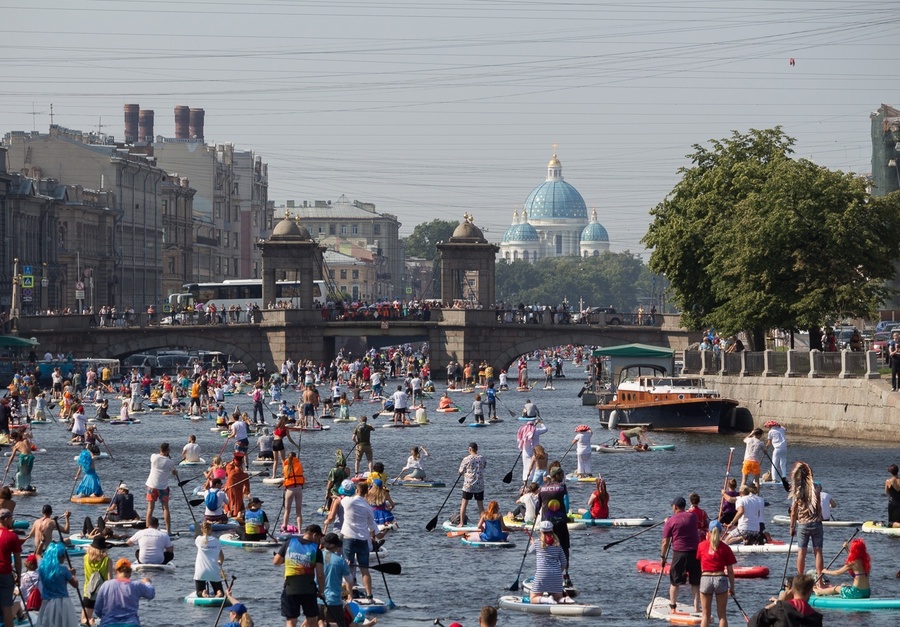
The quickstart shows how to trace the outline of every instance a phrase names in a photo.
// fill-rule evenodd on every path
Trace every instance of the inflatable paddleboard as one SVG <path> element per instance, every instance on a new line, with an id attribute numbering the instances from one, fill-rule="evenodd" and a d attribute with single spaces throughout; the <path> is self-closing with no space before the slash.
<path id="1" fill-rule="evenodd" d="M 450 407 L 446 408 L 438 408 L 436 411 L 440 413 L 451 413 L 460 412 L 459 408 L 455 407 Z"/>
<path id="2" fill-rule="evenodd" d="M 852 611 L 865 611 L 887 609 L 900 609 L 900 598 L 879 598 L 857 599 L 846 599 L 842 598 L 838 595 L 830 596 L 818 596 L 812 595 L 809 600 L 809 605 L 815 608 L 826 609 L 838 609 Z"/>
<path id="3" fill-rule="evenodd" d="M 462 536 L 461 541 L 463 545 L 468 546 L 482 548 L 515 548 L 515 543 L 508 541 L 500 541 L 486 542 L 475 539 L 469 539 Z"/>
<path id="4" fill-rule="evenodd" d="M 319 426 L 305 427 L 288 427 L 289 431 L 314 432 L 322 431 L 326 431 L 331 429 L 331 425 L 317 425 Z"/>
<path id="5" fill-rule="evenodd" d="M 408 424 L 404 423 L 393 423 L 383 424 L 381 428 L 412 428 L 421 426 L 416 422 L 412 422 Z"/>
<path id="6" fill-rule="evenodd" d="M 257 458 L 252 461 L 251 464 L 254 465 L 266 466 L 270 466 L 274 463 L 274 459 L 263 459 Z"/>
<path id="7" fill-rule="evenodd" d="M 273 540 L 253 541 L 242 540 L 239 534 L 235 533 L 229 533 L 219 536 L 220 543 L 225 546 L 239 547 L 249 549 L 261 549 L 278 548 L 282 543 Z"/>
<path id="8" fill-rule="evenodd" d="M 108 453 L 104 451 L 98 454 L 93 455 L 94 460 L 95 459 L 107 459 L 110 457 Z M 73 456 L 73 460 L 77 461 L 80 455 Z"/>
<path id="9" fill-rule="evenodd" d="M 102 496 L 87 496 L 75 495 L 70 498 L 70 502 L 81 504 L 106 504 L 110 503 L 111 499 L 110 497 Z"/>
<path id="10" fill-rule="evenodd" d="M 830 527 L 860 527 L 864 525 L 864 521 L 827 520 L 823 520 L 823 526 Z M 790 524 L 790 517 L 786 515 L 777 515 L 773 517 L 772 522 L 776 524 Z"/>
<path id="11" fill-rule="evenodd" d="M 23 530 L 27 530 L 30 526 L 29 521 L 21 520 L 15 520 L 13 524 L 13 529 Z"/>
<path id="12" fill-rule="evenodd" d="M 239 523 L 213 523 L 212 528 L 213 531 L 233 531 L 239 527 Z M 195 532 L 195 526 L 193 522 L 188 527 L 190 532 Z"/>
<path id="13" fill-rule="evenodd" d="M 472 423 L 468 423 L 467 427 L 474 428 L 481 428 L 491 426 L 487 423 L 480 423 L 474 422 Z"/>
<path id="14" fill-rule="evenodd" d="M 533 604 L 529 602 L 527 597 L 507 595 L 499 598 L 499 608 L 515 611 L 536 614 L 573 617 L 578 616 L 598 616 L 602 614 L 600 606 L 573 603 L 541 604 Z"/>
<path id="15" fill-rule="evenodd" d="M 889 535 L 900 536 L 900 528 L 884 526 L 880 521 L 876 522 L 870 521 L 866 521 L 862 526 L 861 530 L 865 533 L 873 533 Z"/>
<path id="16" fill-rule="evenodd" d="M 797 547 L 796 543 L 790 545 L 780 542 L 775 542 L 762 545 L 751 545 L 735 544 L 729 545 L 732 550 L 735 554 L 762 553 L 780 553 L 797 552 Z"/>
<path id="17" fill-rule="evenodd" d="M 763 578 L 768 577 L 770 570 L 764 566 L 745 566 L 735 565 L 733 568 L 735 578 Z M 639 572 L 659 575 L 660 571 L 660 562 L 649 560 L 639 560 L 636 565 Z M 663 570 L 664 575 L 670 573 L 670 564 L 667 563 Z"/>
<path id="18" fill-rule="evenodd" d="M 578 477 L 573 473 L 569 473 L 571 474 L 566 475 L 566 481 L 572 482 L 589 483 L 596 483 L 597 477 Z"/>
<path id="19" fill-rule="evenodd" d="M 128 420 L 115 419 L 109 421 L 108 424 L 113 425 L 124 425 L 141 424 L 141 419 Z"/>
<path id="20" fill-rule="evenodd" d="M 268 485 L 283 485 L 284 477 L 271 478 L 273 477 L 267 477 L 262 479 L 262 483 Z"/>
<path id="21" fill-rule="evenodd" d="M 13 496 L 21 496 L 25 497 L 32 496 L 36 496 L 38 492 L 35 488 L 34 490 L 11 490 Z"/>
<path id="22" fill-rule="evenodd" d="M 588 526 L 605 527 L 646 527 L 654 524 L 652 519 L 645 517 L 641 518 L 626 518 L 600 519 L 584 518 L 579 520 Z"/>
<path id="23" fill-rule="evenodd" d="M 629 453 L 648 452 L 671 451 L 675 449 L 675 444 L 669 444 L 667 445 L 655 445 L 651 446 L 645 451 L 640 451 L 628 446 L 623 446 L 615 445 L 611 446 L 603 445 L 592 445 L 592 450 L 596 452 L 607 453 Z"/>
<path id="24" fill-rule="evenodd" d="M 106 526 L 111 527 L 120 527 L 127 528 L 134 527 L 138 525 L 143 525 L 145 520 L 138 518 L 137 519 L 117 521 L 107 520 Z"/>
<path id="25" fill-rule="evenodd" d="M 525 422 L 535 421 L 539 418 L 537 417 L 526 417 L 522 416 L 517 418 L 518 421 Z"/>
<path id="26" fill-rule="evenodd" d="M 192 592 L 192 593 L 183 598 L 184 602 L 192 605 L 206 607 L 218 607 L 224 604 L 226 599 L 223 597 L 197 597 L 196 592 Z"/>
<path id="27" fill-rule="evenodd" d="M 183 460 L 178 464 L 181 466 L 193 466 L 206 465 L 206 461 L 202 458 L 198 459 L 200 460 L 194 461 Z"/>
<path id="28" fill-rule="evenodd" d="M 360 615 L 365 616 L 369 614 L 383 614 L 387 611 L 388 607 L 386 603 L 380 599 L 376 598 L 370 599 L 358 598 L 348 602 L 348 608 L 350 612 L 354 617 Z"/>
<path id="29" fill-rule="evenodd" d="M 477 525 L 463 525 L 465 526 L 454 525 L 451 521 L 447 520 L 442 524 L 442 528 L 446 531 L 461 532 L 474 532 L 478 531 Z"/>
<path id="30" fill-rule="evenodd" d="M 649 606 L 647 610 L 649 617 L 666 621 L 673 624 L 682 625 L 700 625 L 702 620 L 702 614 L 693 612 L 693 606 L 680 603 L 677 604 L 674 612 L 670 611 L 669 602 L 669 598 L 666 594 L 665 596 L 657 596 Z"/>
<path id="31" fill-rule="evenodd" d="M 505 525 L 509 528 L 532 528 L 530 523 L 526 525 L 523 521 L 514 519 L 506 516 L 503 519 Z M 567 523 L 567 527 L 570 531 L 587 529 L 587 527 L 582 520 L 575 518 L 577 519 L 571 520 Z"/>
<path id="32" fill-rule="evenodd" d="M 397 485 L 405 487 L 435 488 L 440 488 L 445 487 L 446 483 L 438 481 L 416 480 L 397 480 L 391 482 L 391 485 Z"/>
<path id="33" fill-rule="evenodd" d="M 358 418 L 350 416 L 352 417 L 344 418 L 336 418 L 332 421 L 335 423 L 348 423 L 357 422 Z"/>
<path id="34" fill-rule="evenodd" d="M 69 541 L 74 545 L 89 545 L 93 541 L 93 537 L 88 537 L 80 533 L 78 534 L 73 534 L 69 536 Z M 123 547 L 127 546 L 126 540 L 106 539 L 106 545 L 113 547 Z"/>
<path id="35" fill-rule="evenodd" d="M 522 587 L 525 592 L 530 594 L 532 591 L 532 587 L 534 578 L 533 576 L 525 579 L 522 583 Z M 569 586 L 564 588 L 565 594 L 573 599 L 578 596 L 578 590 L 573 587 Z"/>
<path id="36" fill-rule="evenodd" d="M 136 572 L 151 573 L 174 573 L 176 569 L 176 565 L 173 561 L 165 564 L 155 564 L 133 563 L 132 570 Z M 196 597 L 196 594 L 192 592 L 192 596 Z"/>

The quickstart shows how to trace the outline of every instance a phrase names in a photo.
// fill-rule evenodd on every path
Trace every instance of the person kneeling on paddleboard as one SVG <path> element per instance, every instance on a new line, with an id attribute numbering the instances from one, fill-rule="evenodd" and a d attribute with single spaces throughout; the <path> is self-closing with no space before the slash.
<path id="1" fill-rule="evenodd" d="M 242 532 L 241 536 L 244 541 L 265 541 L 267 537 L 267 531 L 269 526 L 269 522 L 266 514 L 262 509 L 263 501 L 256 497 L 252 497 L 248 503 L 248 508 L 244 513 Z"/>

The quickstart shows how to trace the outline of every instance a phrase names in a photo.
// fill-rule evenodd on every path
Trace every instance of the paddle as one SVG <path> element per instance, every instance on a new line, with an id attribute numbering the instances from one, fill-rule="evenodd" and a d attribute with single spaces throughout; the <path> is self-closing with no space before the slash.
<path id="1" fill-rule="evenodd" d="M 860 529 L 856 528 L 853 534 L 842 544 L 841 548 L 835 556 L 817 577 L 814 583 L 818 583 L 824 574 L 824 570 L 830 569 L 834 563 L 843 552 L 845 548 L 848 548 L 849 544 L 855 537 L 860 531 Z"/>
<path id="2" fill-rule="evenodd" d="M 659 575 L 657 583 L 650 603 L 648 606 L 646 613 L 646 618 L 649 620 L 653 606 L 657 597 L 663 575 L 665 568 L 664 568 L 669 549 L 670 547 L 667 545 L 661 561 L 661 566 Z"/>
<path id="3" fill-rule="evenodd" d="M 275 518 L 273 520 L 274 524 L 277 524 L 281 517 L 281 514 L 285 503 L 285 499 L 282 495 L 280 506 Z M 267 527 L 266 532 L 274 541 L 280 541 L 274 535 L 271 530 Z"/>
<path id="4" fill-rule="evenodd" d="M 105 439 L 101 438 L 100 440 L 103 444 L 107 451 L 111 460 L 115 461 L 115 459 L 110 448 L 106 442 Z"/>
<path id="5" fill-rule="evenodd" d="M 502 482 L 509 485 L 512 481 L 513 473 L 518 462 L 522 457 L 524 451 L 520 451 L 518 455 L 511 470 L 503 477 Z"/>
<path id="6" fill-rule="evenodd" d="M 29 611 L 27 608 L 28 603 L 22 591 L 21 586 L 18 585 L 14 587 L 17 590 L 22 602 L 22 610 L 27 618 L 30 626 L 34 627 L 34 623 L 32 619 Z M 16 581 L 21 581 L 21 572 L 17 570 L 16 573 Z"/>
<path id="7" fill-rule="evenodd" d="M 607 550 L 612 547 L 619 544 L 627 541 L 651 530 L 659 526 L 664 524 L 665 521 L 661 521 L 659 522 L 625 538 L 605 545 L 603 546 L 603 550 Z"/>
<path id="8" fill-rule="evenodd" d="M 387 562 L 381 563 L 379 559 L 379 564 L 370 565 L 370 569 L 391 575 L 400 575 L 402 572 L 402 565 L 397 562 Z M 376 558 L 378 555 L 376 552 Z"/>
<path id="9" fill-rule="evenodd" d="M 766 449 L 763 449 L 764 454 L 772 465 L 773 469 L 778 476 L 780 480 L 785 491 L 790 491 L 790 484 L 786 478 L 782 475 L 779 470 L 775 465 L 771 458 Z"/>
<path id="10" fill-rule="evenodd" d="M 576 442 L 573 441 L 570 445 L 566 452 L 564 454 L 560 461 L 560 466 L 561 466 L 566 457 L 575 445 Z"/>
<path id="11" fill-rule="evenodd" d="M 717 516 L 717 520 L 721 518 L 723 508 L 724 504 L 724 493 L 727 489 L 730 471 L 730 467 L 732 462 L 735 447 L 730 447 L 730 451 L 727 464 L 723 489 L 723 497 L 720 501 L 720 506 L 719 511 Z"/>
<path id="12" fill-rule="evenodd" d="M 790 560 L 791 556 L 791 550 L 793 542 L 794 537 L 794 533 L 791 533 L 789 540 L 789 543 L 784 566 L 782 578 L 782 589 L 787 589 L 786 580 L 786 574 Z"/>
<path id="13" fill-rule="evenodd" d="M 388 599 L 388 608 L 392 609 L 396 608 L 396 604 L 392 600 L 388 586 L 386 577 L 385 573 L 382 569 L 380 572 L 385 586 L 386 592 Z M 380 557 L 378 552 L 376 549 L 375 554 L 378 565 L 381 565 Z"/>
<path id="14" fill-rule="evenodd" d="M 234 583 L 236 579 L 236 576 L 232 575 L 231 581 L 227 588 L 225 595 L 225 601 L 220 605 L 218 613 L 213 627 L 218 627 L 219 621 L 220 620 L 227 602 L 229 602 L 231 593 Z M 220 564 L 220 572 L 224 581 L 227 581 L 227 577 L 225 573 L 224 569 Z"/>
<path id="15" fill-rule="evenodd" d="M 184 498 L 186 502 L 189 506 L 189 512 L 193 522 L 195 535 L 198 535 L 200 530 L 196 519 L 193 512 L 192 507 L 193 507 L 192 503 L 188 498 L 184 489 L 184 483 L 187 483 L 187 479 L 185 482 L 179 482 L 178 486 L 182 492 Z M 200 502 L 204 501 L 200 498 Z"/>
<path id="16" fill-rule="evenodd" d="M 534 530 L 537 524 L 537 516 L 536 516 L 529 533 L 529 540 L 525 544 L 525 548 L 515 581 L 510 586 L 507 590 L 514 592 L 519 589 L 519 583 L 525 560 L 527 556 L 530 546 L 533 541 Z"/>
<path id="17" fill-rule="evenodd" d="M 443 508 L 446 504 L 459 482 L 462 477 L 462 474 L 459 474 L 457 478 L 447 496 L 442 504 L 439 509 L 436 515 L 426 524 L 425 529 L 430 532 L 434 530 L 438 523 L 438 518 Z M 460 524 L 463 524 L 463 521 L 460 521 Z"/>
<path id="18" fill-rule="evenodd" d="M 231 439 L 231 437 L 230 432 L 229 434 L 226 438 L 221 449 L 220 450 L 219 456 L 221 456 L 224 452 L 229 440 Z"/>
<path id="19" fill-rule="evenodd" d="M 468 412 L 460 418 L 459 417 L 458 422 L 459 424 L 463 424 L 467 419 L 472 412 L 474 410 L 471 410 Z"/>
<path id="20" fill-rule="evenodd" d="M 745 611 L 744 611 L 737 598 L 735 594 L 732 592 L 731 596 L 746 622 L 750 623 L 749 622 L 749 618 Z"/>
<path id="21" fill-rule="evenodd" d="M 65 549 L 65 541 L 60 527 L 58 521 L 58 517 L 54 516 L 53 518 L 61 543 Z M 76 585 L 75 587 L 80 606 L 84 611 L 84 599 L 83 599 L 80 586 Z M 66 560 L 70 569 L 74 571 L 74 568 L 69 555 L 68 550 L 65 550 Z"/>
<path id="22" fill-rule="evenodd" d="M 496 397 L 499 402 L 500 400 L 500 403 L 509 414 L 510 419 L 515 417 L 514 411 L 513 413 L 505 404 L 500 397 L 499 393 Z"/>

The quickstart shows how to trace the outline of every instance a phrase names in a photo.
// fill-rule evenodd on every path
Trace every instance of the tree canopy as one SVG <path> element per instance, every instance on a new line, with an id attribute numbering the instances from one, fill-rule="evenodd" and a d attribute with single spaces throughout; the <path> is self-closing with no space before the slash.
<path id="1" fill-rule="evenodd" d="M 439 252 L 436 247 L 438 243 L 448 240 L 459 223 L 436 219 L 430 222 L 422 223 L 416 226 L 410 236 L 405 239 L 406 253 L 407 257 L 418 257 L 434 261 L 439 258 Z"/>
<path id="2" fill-rule="evenodd" d="M 900 249 L 900 196 L 896 194 L 878 198 L 869 195 L 863 177 L 827 169 L 808 160 L 791 158 L 794 141 L 778 128 L 735 133 L 730 138 L 711 142 L 711 149 L 695 144 L 690 167 L 681 168 L 682 179 L 665 199 L 651 211 L 653 220 L 643 241 L 652 251 L 649 267 L 669 279 L 674 302 L 682 309 L 684 322 L 692 328 L 711 326 L 730 331 L 747 330 L 758 339 L 765 328 L 812 328 L 835 318 L 870 316 L 892 291 L 884 283 L 896 274 L 894 263 Z"/>
<path id="3" fill-rule="evenodd" d="M 581 258 L 576 256 L 544 258 L 533 264 L 523 261 L 506 262 L 502 261 L 497 264 L 496 279 L 497 300 L 515 304 L 559 304 L 566 300 L 577 309 L 582 298 L 585 306 L 613 306 L 621 311 L 635 309 L 641 296 L 650 295 L 652 278 L 649 270 L 635 254 L 625 253 L 605 253 L 596 257 Z"/>

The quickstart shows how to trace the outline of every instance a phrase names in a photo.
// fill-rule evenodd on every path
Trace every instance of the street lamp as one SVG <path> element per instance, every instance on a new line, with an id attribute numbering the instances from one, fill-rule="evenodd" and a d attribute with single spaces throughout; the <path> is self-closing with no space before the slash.
<path id="1" fill-rule="evenodd" d="M 42 277 L 40 282 L 42 290 L 41 298 L 41 302 L 42 308 L 46 311 L 50 309 L 48 295 L 49 279 L 47 276 L 47 264 L 45 261 L 42 265 Z"/>
<path id="2" fill-rule="evenodd" d="M 13 261 L 14 265 L 12 281 L 13 281 L 12 288 L 12 300 L 10 312 L 11 314 L 11 319 L 19 317 L 20 313 L 19 304 L 20 306 L 19 297 L 20 299 L 19 289 L 19 285 L 21 278 L 19 275 L 19 262 L 18 258 L 14 258 Z"/>

